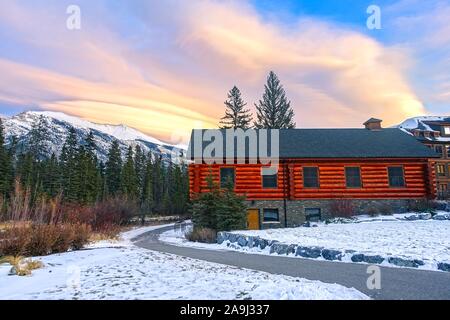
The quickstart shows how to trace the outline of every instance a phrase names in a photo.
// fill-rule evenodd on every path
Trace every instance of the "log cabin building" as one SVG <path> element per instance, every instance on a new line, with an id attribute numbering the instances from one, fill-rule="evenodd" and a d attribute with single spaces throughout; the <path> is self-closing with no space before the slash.
<path id="1" fill-rule="evenodd" d="M 436 160 L 435 165 L 436 174 L 437 196 L 438 199 L 446 200 L 450 199 L 450 117 L 439 117 L 432 116 L 428 117 L 418 117 L 409 119 L 402 123 L 399 127 L 414 136 L 419 141 L 439 154 L 440 158 Z"/>
<path id="2" fill-rule="evenodd" d="M 212 174 L 214 181 L 223 186 L 227 179 L 232 179 L 235 192 L 246 196 L 248 204 L 248 229 L 298 226 L 307 221 L 313 221 L 330 217 L 333 204 L 344 199 L 350 201 L 357 212 L 364 213 L 367 208 L 375 206 L 387 206 L 398 212 L 405 212 L 410 201 L 436 198 L 436 193 L 434 160 L 440 156 L 419 142 L 412 136 L 397 128 L 381 129 L 381 120 L 371 118 L 362 129 L 282 129 L 277 131 L 278 170 L 269 169 L 265 162 L 253 159 L 249 151 L 251 147 L 249 142 L 245 141 L 244 154 L 239 154 L 233 149 L 234 159 L 226 158 L 215 154 L 207 155 L 204 151 L 211 151 L 210 143 L 218 137 L 224 141 L 217 142 L 223 146 L 223 154 L 228 154 L 225 130 L 193 130 L 188 151 L 188 156 L 192 162 L 189 166 L 189 172 L 191 196 L 208 191 L 207 177 Z M 268 154 L 274 153 L 273 141 L 269 141 Z M 261 139 L 258 135 L 258 155 Z"/>

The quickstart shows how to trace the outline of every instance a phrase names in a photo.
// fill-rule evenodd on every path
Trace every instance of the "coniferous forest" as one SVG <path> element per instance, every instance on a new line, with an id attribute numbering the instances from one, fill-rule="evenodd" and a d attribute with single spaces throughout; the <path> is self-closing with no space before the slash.
<path id="1" fill-rule="evenodd" d="M 111 144 L 106 161 L 101 161 L 97 158 L 95 141 L 91 132 L 79 142 L 75 128 L 71 129 L 65 141 L 60 155 L 48 154 L 46 147 L 48 132 L 44 121 L 40 121 L 33 125 L 25 145 L 19 145 L 14 137 L 6 141 L 4 129 L 0 120 L 0 211 L 2 220 L 13 220 L 13 215 L 37 215 L 40 208 L 64 205 L 71 206 L 95 206 L 104 202 L 113 201 L 131 209 L 134 215 L 141 216 L 154 214 L 161 215 L 180 215 L 186 213 L 188 201 L 188 178 L 186 165 L 170 163 L 152 154 L 145 154 L 139 145 L 129 148 L 126 155 L 122 155 L 117 140 Z"/>

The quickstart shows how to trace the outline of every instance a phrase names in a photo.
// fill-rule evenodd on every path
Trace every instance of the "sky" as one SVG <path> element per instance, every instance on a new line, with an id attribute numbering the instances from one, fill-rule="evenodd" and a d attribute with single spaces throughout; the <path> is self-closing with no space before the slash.
<path id="1" fill-rule="evenodd" d="M 2 0 L 0 11 L 0 114 L 8 117 L 26 110 L 45 110 L 60 111 L 100 123 L 125 124 L 162 140 L 173 143 L 186 142 L 190 129 L 216 127 L 224 113 L 224 102 L 230 89 L 235 85 L 239 87 L 250 110 L 262 96 L 267 75 L 272 70 L 278 75 L 294 108 L 297 127 L 361 127 L 363 122 L 372 116 L 382 119 L 385 126 L 395 125 L 414 115 L 450 115 L 450 1 L 388 0 L 296 0 L 238 0 L 234 1 L 194 0 L 95 0 Z M 380 7 L 381 29 L 369 29 L 366 24 L 370 4 Z M 80 10 L 80 29 L 70 30 L 66 21 L 74 17 L 66 9 L 75 4 Z"/>

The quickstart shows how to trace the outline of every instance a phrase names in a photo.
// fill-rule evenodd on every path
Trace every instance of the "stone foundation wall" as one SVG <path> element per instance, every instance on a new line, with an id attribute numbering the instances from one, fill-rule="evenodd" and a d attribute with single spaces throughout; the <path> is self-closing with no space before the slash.
<path id="1" fill-rule="evenodd" d="M 314 200 L 290 200 L 286 201 L 287 220 L 285 219 L 284 212 L 284 202 L 281 200 L 262 200 L 248 201 L 248 207 L 254 209 L 260 209 L 260 224 L 262 229 L 282 227 L 296 227 L 301 225 L 306 221 L 305 210 L 307 208 L 321 208 L 321 218 L 324 220 L 332 217 L 330 210 L 331 203 L 340 200 Z M 375 200 L 355 199 L 350 200 L 355 208 L 356 214 L 365 214 L 368 208 L 376 207 L 381 213 L 407 213 L 410 203 L 416 201 L 416 202 L 423 201 L 423 199 L 412 200 L 408 199 L 377 199 Z M 267 208 L 278 209 L 279 215 L 279 222 L 276 223 L 263 221 L 263 209 Z"/>

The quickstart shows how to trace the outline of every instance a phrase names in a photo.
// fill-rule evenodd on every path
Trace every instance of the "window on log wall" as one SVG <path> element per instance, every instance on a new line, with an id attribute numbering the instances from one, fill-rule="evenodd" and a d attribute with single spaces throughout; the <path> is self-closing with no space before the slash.
<path id="1" fill-rule="evenodd" d="M 303 179 L 304 187 L 307 188 L 318 188 L 319 186 L 319 181 L 318 168 L 316 167 L 303 167 Z"/>
<path id="2" fill-rule="evenodd" d="M 390 187 L 405 187 L 405 183 L 403 167 L 388 167 L 389 183 Z"/>
<path id="3" fill-rule="evenodd" d="M 221 168 L 220 171 L 220 182 L 221 188 L 225 188 L 229 182 L 230 183 L 234 186 L 235 182 L 235 169 L 233 168 Z"/>
<path id="4" fill-rule="evenodd" d="M 271 168 L 262 168 L 261 175 L 262 173 L 262 187 L 265 188 L 277 188 L 278 186 L 278 175 L 276 171 Z"/>
<path id="5" fill-rule="evenodd" d="M 347 167 L 345 168 L 346 180 L 346 186 L 349 188 L 361 188 L 362 186 L 361 178 L 360 169 L 359 167 Z"/>

